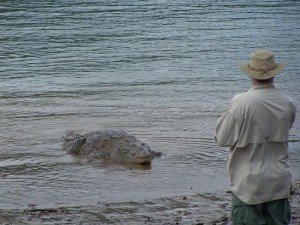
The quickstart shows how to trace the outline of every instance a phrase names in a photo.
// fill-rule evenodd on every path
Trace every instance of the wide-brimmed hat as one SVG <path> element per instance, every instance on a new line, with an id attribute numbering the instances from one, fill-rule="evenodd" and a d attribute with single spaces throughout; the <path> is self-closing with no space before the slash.
<path id="1" fill-rule="evenodd" d="M 255 51 L 253 51 L 250 55 L 250 63 L 239 63 L 238 66 L 241 71 L 247 75 L 255 79 L 262 80 L 269 79 L 275 76 L 283 70 L 285 66 L 285 63 L 276 63 L 274 57 L 274 53 L 268 50 L 264 49 L 259 49 Z"/>

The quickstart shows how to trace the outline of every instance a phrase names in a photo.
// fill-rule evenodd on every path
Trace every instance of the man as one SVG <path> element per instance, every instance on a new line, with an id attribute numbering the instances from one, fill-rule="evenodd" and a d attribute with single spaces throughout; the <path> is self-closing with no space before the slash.
<path id="1" fill-rule="evenodd" d="M 250 54 L 251 59 L 249 63 L 240 63 L 239 67 L 241 71 L 251 77 L 253 87 L 246 92 L 234 96 L 226 113 L 219 118 L 216 129 L 216 140 L 219 146 L 223 146 L 230 147 L 230 153 L 228 165 L 229 178 L 233 194 L 231 219 L 235 225 L 278 225 L 289 224 L 291 215 L 288 199 L 290 193 L 291 179 L 291 175 L 288 162 L 288 145 L 289 131 L 294 121 L 296 112 L 293 103 L 284 94 L 274 87 L 273 82 L 275 76 L 284 69 L 284 64 L 275 62 L 273 52 L 263 49 L 259 49 Z"/>

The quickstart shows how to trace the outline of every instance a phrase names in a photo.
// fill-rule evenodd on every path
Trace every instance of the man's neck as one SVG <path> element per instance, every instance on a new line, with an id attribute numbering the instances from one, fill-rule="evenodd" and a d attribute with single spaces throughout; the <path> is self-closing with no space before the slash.
<path id="1" fill-rule="evenodd" d="M 253 86 L 260 86 L 271 87 L 275 86 L 273 84 L 274 79 L 273 78 L 266 80 L 258 80 L 253 78 L 251 79 Z"/>

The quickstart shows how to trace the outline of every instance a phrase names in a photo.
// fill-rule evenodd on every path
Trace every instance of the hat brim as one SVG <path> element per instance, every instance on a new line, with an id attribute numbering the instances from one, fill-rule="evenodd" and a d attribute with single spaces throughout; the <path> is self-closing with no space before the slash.
<path id="1" fill-rule="evenodd" d="M 238 66 L 241 71 L 247 75 L 255 79 L 260 80 L 264 80 L 269 79 L 276 76 L 278 74 L 284 69 L 285 65 L 285 63 L 277 63 L 277 65 L 274 69 L 267 72 L 259 71 L 252 70 L 249 63 L 238 63 Z"/>

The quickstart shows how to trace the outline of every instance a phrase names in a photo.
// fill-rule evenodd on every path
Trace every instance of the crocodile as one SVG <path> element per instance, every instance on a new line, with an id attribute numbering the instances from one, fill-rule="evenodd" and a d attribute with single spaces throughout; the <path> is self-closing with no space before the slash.
<path id="1" fill-rule="evenodd" d="M 84 156 L 90 160 L 101 159 L 113 161 L 125 162 L 138 163 L 150 163 L 153 158 L 161 156 L 161 153 L 153 151 L 147 144 L 140 141 L 134 136 L 129 134 L 122 130 L 111 130 L 95 131 L 87 132 L 83 130 L 72 130 L 66 132 L 65 136 L 63 136 L 64 140 L 63 148 L 67 153 L 75 155 Z"/>

